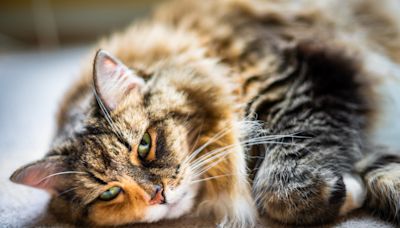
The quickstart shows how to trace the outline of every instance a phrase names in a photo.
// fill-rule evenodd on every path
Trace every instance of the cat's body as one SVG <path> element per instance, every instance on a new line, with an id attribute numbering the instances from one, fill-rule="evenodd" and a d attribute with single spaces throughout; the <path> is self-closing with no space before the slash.
<path id="1" fill-rule="evenodd" d="M 136 25 L 101 42 L 96 48 L 106 50 L 97 53 L 93 69 L 90 63 L 82 71 L 82 79 L 67 93 L 60 110 L 58 120 L 58 131 L 48 155 L 43 160 L 20 169 L 12 176 L 14 181 L 45 189 L 55 193 L 51 205 L 55 212 L 76 222 L 109 225 L 155 221 L 166 218 L 175 218 L 195 210 L 214 214 L 221 224 L 240 226 L 256 225 L 258 216 L 266 216 L 281 222 L 291 224 L 315 224 L 329 221 L 363 205 L 368 197 L 366 206 L 376 209 L 389 219 L 399 222 L 396 209 L 399 199 L 399 158 L 394 155 L 374 154 L 379 150 L 370 142 L 368 130 L 372 128 L 379 109 L 378 100 L 373 91 L 373 77 L 380 72 L 374 59 L 383 57 L 385 63 L 396 64 L 400 61 L 400 48 L 395 45 L 400 39 L 399 24 L 372 1 L 350 1 L 342 4 L 331 1 L 300 1 L 296 3 L 283 1 L 180 1 L 166 5 L 158 10 L 153 19 Z M 109 201 L 101 202 L 97 198 L 111 186 L 117 186 L 121 193 Z M 149 137 L 149 152 L 143 157 L 137 157 L 138 146 L 146 146 L 143 134 Z M 46 178 L 57 171 L 64 174 Z M 378 36 L 377 32 L 392 31 Z"/>

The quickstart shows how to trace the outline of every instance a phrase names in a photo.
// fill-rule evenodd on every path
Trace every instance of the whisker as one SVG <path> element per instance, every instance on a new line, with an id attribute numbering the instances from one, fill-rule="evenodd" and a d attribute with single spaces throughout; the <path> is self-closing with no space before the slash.
<path id="1" fill-rule="evenodd" d="M 230 153 L 234 152 L 234 150 L 229 150 L 231 151 L 226 151 L 220 156 L 219 156 L 217 160 L 209 164 L 206 164 L 208 165 L 202 168 L 202 169 L 195 172 L 194 176 L 199 176 L 203 174 L 209 170 L 214 167 L 224 159 L 226 155 L 228 155 Z"/>
<path id="2" fill-rule="evenodd" d="M 250 121 L 243 121 L 239 127 L 249 130 L 250 128 L 252 131 L 247 133 L 248 139 L 241 140 L 237 143 L 218 148 L 196 158 L 206 147 L 215 142 L 227 134 L 232 131 L 233 127 L 226 129 L 222 130 L 207 140 L 207 142 L 202 145 L 195 150 L 188 156 L 184 159 L 182 163 L 193 169 L 197 176 L 201 175 L 213 167 L 221 161 L 225 157 L 233 151 L 232 148 L 238 146 L 246 147 L 255 145 L 259 145 L 274 144 L 295 146 L 299 145 L 294 142 L 295 138 L 302 139 L 307 139 L 312 137 L 297 135 L 302 132 L 296 132 L 289 134 L 270 135 L 266 135 L 267 131 L 262 128 L 262 122 L 249 120 Z M 292 138 L 292 143 L 284 142 L 278 140 L 283 139 L 286 138 Z M 199 134 L 196 139 L 196 145 L 199 136 Z"/>
<path id="3" fill-rule="evenodd" d="M 233 144 L 228 146 L 224 148 L 219 148 L 211 153 L 213 154 L 218 154 L 216 156 L 209 155 L 211 156 L 205 156 L 206 158 L 200 157 L 203 158 L 199 161 L 196 161 L 195 166 L 192 165 L 192 168 L 195 172 L 194 176 L 199 176 L 201 175 L 213 167 L 217 164 L 222 161 L 222 159 L 230 153 L 234 152 L 234 150 L 226 150 L 228 149 L 232 149 L 230 148 L 238 145 Z M 276 144 L 293 145 L 297 145 L 295 144 L 288 143 L 272 142 L 263 142 L 260 144 Z M 257 145 L 260 143 L 256 142 L 250 142 L 252 143 L 247 143 L 247 145 Z M 207 162 L 217 159 L 217 161 L 215 161 L 210 164 Z M 198 170 L 196 170 L 200 168 L 202 167 L 202 169 Z M 201 166 L 206 165 L 205 167 Z M 222 153 L 220 154 L 217 153 Z"/>
<path id="4" fill-rule="evenodd" d="M 111 127 L 113 131 L 118 137 L 123 138 L 123 134 L 118 129 L 115 125 L 114 120 L 113 122 L 112 118 L 104 104 L 98 95 L 95 89 L 92 90 L 94 90 L 94 94 L 97 102 L 106 120 Z"/>
<path id="5" fill-rule="evenodd" d="M 219 175 L 206 178 L 195 180 L 190 183 L 191 184 L 193 184 L 206 181 L 210 180 L 224 177 L 228 176 L 232 176 L 236 174 L 226 174 L 224 175 Z"/>
<path id="6" fill-rule="evenodd" d="M 194 150 L 196 145 L 197 145 L 203 126 L 203 122 L 200 127 L 199 133 L 197 134 L 196 139 L 194 143 L 189 151 L 193 151 Z M 192 152 L 189 154 L 194 154 Z"/>
<path id="7" fill-rule="evenodd" d="M 187 162 L 189 162 L 196 156 L 205 148 L 212 143 L 213 143 L 221 138 L 227 134 L 231 129 L 227 129 L 223 130 L 218 133 L 211 138 L 205 143 L 194 151 L 189 157 L 188 155 Z"/>
<path id="8" fill-rule="evenodd" d="M 229 149 L 229 148 L 237 146 L 241 144 L 242 143 L 235 143 L 237 144 L 232 144 L 224 147 L 218 148 L 214 150 L 209 152 L 206 154 L 201 156 L 197 159 L 195 161 L 192 165 L 193 166 L 198 164 L 196 163 L 200 163 L 203 159 L 204 160 L 217 153 L 225 149 Z"/>
<path id="9" fill-rule="evenodd" d="M 37 184 L 39 184 L 49 178 L 60 175 L 71 174 L 88 174 L 84 172 L 74 171 L 63 171 L 65 172 L 60 172 L 52 174 L 49 175 L 39 180 Z"/>
<path id="10" fill-rule="evenodd" d="M 193 166 L 202 161 L 203 160 L 207 159 L 207 158 L 216 154 L 220 152 L 225 149 L 228 149 L 237 145 L 228 145 L 223 147 L 222 147 L 212 150 L 205 154 L 192 161 L 191 165 Z"/>
<path id="11" fill-rule="evenodd" d="M 61 197 L 60 196 L 74 190 L 79 188 L 81 187 L 74 187 L 72 188 L 71 188 L 58 194 L 57 197 Z"/>
<path id="12" fill-rule="evenodd" d="M 231 128 L 226 129 L 219 132 L 211 138 L 204 144 L 200 147 L 194 151 L 187 157 L 186 157 L 184 161 L 190 162 L 191 160 L 204 150 L 207 146 L 216 141 L 225 135 L 230 131 L 232 130 L 232 126 Z M 264 135 L 260 137 L 251 138 L 250 140 L 253 140 L 257 138 L 260 140 L 263 139 L 277 139 L 289 137 L 296 138 L 310 138 L 306 136 L 297 136 L 295 135 L 300 133 L 296 132 L 291 134 L 285 135 L 273 135 L 267 136 L 269 135 Z M 244 120 L 246 121 L 241 121 L 239 125 L 240 127 L 245 128 L 249 125 L 254 125 L 250 128 L 261 128 L 262 122 L 260 121 L 248 120 Z M 253 135 L 259 135 L 264 134 L 263 129 L 256 129 L 256 133 Z"/>
<path id="13" fill-rule="evenodd" d="M 261 156 L 254 156 L 248 155 L 245 157 L 249 158 L 262 159 L 265 157 Z"/>
<path id="14" fill-rule="evenodd" d="M 196 162 L 193 166 L 192 164 L 192 169 L 195 170 L 200 167 L 201 167 L 205 164 L 206 164 L 210 161 L 218 158 L 225 155 L 226 152 L 229 152 L 229 150 L 224 148 L 225 149 L 218 150 L 213 153 L 218 154 L 214 156 L 210 156 L 198 162 Z M 229 149 L 231 149 L 230 147 Z"/>
<path id="15" fill-rule="evenodd" d="M 204 163 L 207 161 L 211 160 L 216 157 L 211 157 L 214 155 L 224 150 L 232 148 L 236 146 L 242 145 L 243 146 L 248 146 L 264 144 L 271 144 L 290 145 L 296 145 L 291 143 L 286 143 L 270 141 L 266 141 L 259 139 L 257 140 L 250 140 L 247 142 L 242 142 L 234 144 L 229 145 L 224 147 L 219 148 L 208 153 L 202 156 L 195 160 L 195 161 L 192 165 L 191 163 L 192 166 L 197 168 L 199 165 Z"/>

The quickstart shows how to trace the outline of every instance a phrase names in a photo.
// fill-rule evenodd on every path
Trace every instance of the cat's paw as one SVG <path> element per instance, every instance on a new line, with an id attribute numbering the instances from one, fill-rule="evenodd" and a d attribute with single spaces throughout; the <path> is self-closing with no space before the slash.
<path id="1" fill-rule="evenodd" d="M 367 191 L 363 182 L 360 176 L 351 174 L 344 174 L 343 177 L 343 181 L 345 185 L 346 191 L 346 195 L 345 200 L 343 204 L 340 209 L 340 215 L 344 215 L 353 210 L 361 207 L 364 203 L 366 197 Z"/>

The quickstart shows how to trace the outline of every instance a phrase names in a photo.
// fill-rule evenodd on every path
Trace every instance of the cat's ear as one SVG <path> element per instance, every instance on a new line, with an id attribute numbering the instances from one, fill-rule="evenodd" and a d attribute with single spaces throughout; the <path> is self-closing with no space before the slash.
<path id="1" fill-rule="evenodd" d="M 59 174 L 65 171 L 65 165 L 63 159 L 59 156 L 54 156 L 52 157 L 48 157 L 38 161 L 30 163 L 22 167 L 17 170 L 11 175 L 10 180 L 15 183 L 21 184 L 45 190 L 51 193 L 57 193 L 61 186 L 63 181 L 64 176 Z"/>
<path id="2" fill-rule="evenodd" d="M 119 60 L 115 57 L 105 51 L 100 49 L 97 53 L 94 61 L 93 78 L 95 87 L 95 91 L 107 109 L 114 110 L 127 94 L 132 90 L 136 89 L 140 89 L 144 84 L 144 79 L 136 75 L 134 71 L 130 69 L 126 66 Z"/>

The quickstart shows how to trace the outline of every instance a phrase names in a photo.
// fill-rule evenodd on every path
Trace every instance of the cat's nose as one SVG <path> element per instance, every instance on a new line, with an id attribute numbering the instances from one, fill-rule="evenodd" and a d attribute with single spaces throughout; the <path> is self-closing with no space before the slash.
<path id="1" fill-rule="evenodd" d="M 165 203 L 165 199 L 163 195 L 163 188 L 159 186 L 157 186 L 156 185 L 155 192 L 152 198 L 149 202 L 150 205 L 160 204 L 164 204 Z"/>

